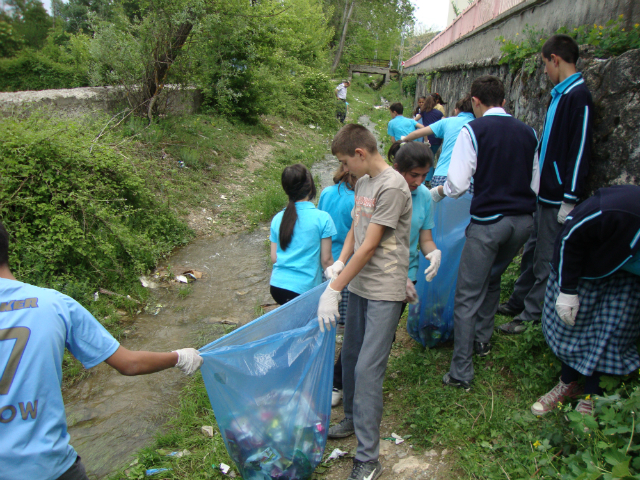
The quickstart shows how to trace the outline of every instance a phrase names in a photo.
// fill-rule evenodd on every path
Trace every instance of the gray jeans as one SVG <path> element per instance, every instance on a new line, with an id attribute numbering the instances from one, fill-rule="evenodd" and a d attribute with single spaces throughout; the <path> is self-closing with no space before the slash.
<path id="1" fill-rule="evenodd" d="M 89 480 L 86 474 L 85 468 L 81 461 L 80 456 L 77 456 L 76 462 L 64 473 L 56 480 Z"/>
<path id="2" fill-rule="evenodd" d="M 539 203 L 534 218 L 534 229 L 526 243 L 524 249 L 520 275 L 514 286 L 514 290 L 508 302 L 508 306 L 515 310 L 523 311 L 515 318 L 526 322 L 540 320 L 547 282 L 550 271 L 550 265 L 553 255 L 555 239 L 564 226 L 557 222 L 558 207 L 547 206 Z"/>
<path id="3" fill-rule="evenodd" d="M 498 222 L 488 225 L 469 224 L 466 231 L 466 242 L 462 252 L 458 274 L 454 305 L 454 350 L 451 364 L 450 375 L 457 380 L 471 381 L 474 375 L 472 358 L 474 341 L 488 343 L 494 330 L 494 316 L 499 305 L 501 276 L 532 232 L 533 226 L 532 215 L 506 216 Z"/>
<path id="4" fill-rule="evenodd" d="M 364 462 L 378 459 L 379 453 L 380 427 L 383 408 L 383 382 L 392 343 L 397 326 L 402 302 L 380 301 L 369 300 L 350 292 L 347 310 L 347 318 L 342 348 L 343 384 L 343 398 L 345 417 L 353 419 L 358 444 L 357 448 L 356 459 Z"/>

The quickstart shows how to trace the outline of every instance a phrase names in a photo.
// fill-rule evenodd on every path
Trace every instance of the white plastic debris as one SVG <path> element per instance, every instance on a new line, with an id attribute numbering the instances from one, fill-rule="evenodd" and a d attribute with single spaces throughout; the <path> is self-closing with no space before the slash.
<path id="1" fill-rule="evenodd" d="M 393 432 L 391 436 L 395 439 L 395 444 L 398 445 L 404 442 L 404 439 L 400 436 L 394 433 Z"/>
<path id="2" fill-rule="evenodd" d="M 311 125 L 311 124 L 307 126 L 311 129 L 315 129 L 316 128 L 315 125 Z"/>
<path id="3" fill-rule="evenodd" d="M 228 198 L 224 195 L 220 195 L 220 198 L 224 200 L 225 200 Z"/>
<path id="4" fill-rule="evenodd" d="M 94 301 L 98 301 L 99 297 L 99 293 L 97 292 L 95 292 L 94 295 Z"/>
<path id="5" fill-rule="evenodd" d="M 330 455 L 327 460 L 334 460 L 340 457 L 347 455 L 348 452 L 345 452 L 339 449 L 340 448 L 335 448 Z"/>
<path id="6" fill-rule="evenodd" d="M 172 452 L 166 455 L 167 456 L 178 458 L 180 458 L 184 456 L 190 455 L 190 454 L 189 450 L 184 449 L 186 450 Z"/>
<path id="7" fill-rule="evenodd" d="M 182 275 L 178 275 L 175 277 L 176 281 L 177 281 L 181 283 L 188 283 L 188 280 L 186 276 Z"/>
<path id="8" fill-rule="evenodd" d="M 220 469 L 222 473 L 226 475 L 229 471 L 230 470 L 230 466 L 223 463 L 220 464 Z"/>
<path id="9" fill-rule="evenodd" d="M 213 426 L 202 426 L 201 429 L 202 433 L 209 437 L 213 437 L 214 435 L 214 433 Z"/>

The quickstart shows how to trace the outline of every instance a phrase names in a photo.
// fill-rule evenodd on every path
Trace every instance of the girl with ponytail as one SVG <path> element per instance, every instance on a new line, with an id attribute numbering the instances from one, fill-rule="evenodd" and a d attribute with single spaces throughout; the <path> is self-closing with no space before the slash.
<path id="1" fill-rule="evenodd" d="M 315 199 L 316 191 L 312 176 L 308 169 L 301 163 L 284 168 L 281 179 L 283 188 L 289 199 L 287 207 L 273 218 L 271 225 L 271 257 L 273 268 L 270 284 L 271 295 L 278 304 L 284 304 L 301 294 L 322 283 L 322 271 L 333 264 L 331 249 L 331 237 L 336 234 L 336 228 L 330 215 L 317 209 L 310 200 Z"/>

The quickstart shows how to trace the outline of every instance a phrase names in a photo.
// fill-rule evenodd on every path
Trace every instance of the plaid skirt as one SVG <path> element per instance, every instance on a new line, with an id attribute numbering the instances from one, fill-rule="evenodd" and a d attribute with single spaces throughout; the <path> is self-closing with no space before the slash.
<path id="1" fill-rule="evenodd" d="M 574 327 L 568 326 L 558 317 L 555 307 L 555 303 L 560 291 L 557 281 L 557 273 L 552 269 L 548 280 L 542 318 L 542 329 L 547 343 L 558 358 L 585 376 L 591 376 L 595 371 L 611 375 L 626 375 L 640 368 L 640 357 L 637 350 L 636 341 L 640 333 L 640 277 L 624 271 L 619 271 L 607 277 L 595 280 L 581 279 L 577 287 L 580 306 Z"/>
<path id="2" fill-rule="evenodd" d="M 433 188 L 442 185 L 446 182 L 447 177 L 445 176 L 433 176 L 430 182 L 431 188 Z M 474 184 L 475 183 L 471 182 L 468 191 L 468 193 L 473 195 L 474 191 Z"/>

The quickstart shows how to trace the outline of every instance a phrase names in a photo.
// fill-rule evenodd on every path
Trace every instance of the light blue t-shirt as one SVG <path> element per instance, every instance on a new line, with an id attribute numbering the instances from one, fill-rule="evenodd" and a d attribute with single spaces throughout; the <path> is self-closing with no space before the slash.
<path id="1" fill-rule="evenodd" d="M 63 356 L 65 347 L 87 368 L 92 368 L 110 357 L 120 345 L 89 312 L 73 299 L 56 291 L 37 287 L 12 280 L 0 278 L 0 479 L 54 480 L 64 473 L 76 462 L 77 453 L 70 444 L 61 389 Z"/>
<path id="2" fill-rule="evenodd" d="M 428 230 L 434 228 L 433 204 L 431 194 L 425 185 L 420 185 L 417 189 L 411 192 L 413 208 L 411 221 L 410 244 L 410 259 L 408 277 L 411 281 L 416 281 L 420 250 L 419 241 L 420 230 Z"/>
<path id="3" fill-rule="evenodd" d="M 351 214 L 355 204 L 355 195 L 353 190 L 348 189 L 344 181 L 340 183 L 326 188 L 322 191 L 318 205 L 318 209 L 329 213 L 334 223 L 337 233 L 332 236 L 332 253 L 334 261 L 337 261 L 342 250 L 346 236 L 351 228 L 352 220 Z"/>
<path id="4" fill-rule="evenodd" d="M 442 148 L 434 174 L 434 176 L 447 176 L 453 150 L 459 134 L 464 125 L 475 119 L 472 113 L 463 112 L 454 117 L 445 118 L 430 125 L 430 126 L 436 137 L 443 139 Z"/>
<path id="5" fill-rule="evenodd" d="M 394 136 L 396 141 L 400 140 L 402 136 L 405 136 L 413 132 L 416 128 L 416 124 L 418 127 L 422 127 L 422 125 L 414 120 L 403 116 L 399 115 L 389 121 L 387 131 L 388 135 Z"/>
<path id="6" fill-rule="evenodd" d="M 270 285 L 292 291 L 301 294 L 322 283 L 321 246 L 322 239 L 331 237 L 337 233 L 334 223 L 330 215 L 326 212 L 318 210 L 312 203 L 308 202 L 296 202 L 297 219 L 291 241 L 286 250 L 282 251 L 279 240 L 279 232 L 284 210 L 278 213 L 272 220 L 270 240 L 277 244 L 277 260 L 273 267 Z"/>
<path id="7" fill-rule="evenodd" d="M 621 267 L 621 269 L 633 274 L 640 276 L 640 250 L 634 256 Z"/>

